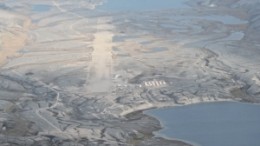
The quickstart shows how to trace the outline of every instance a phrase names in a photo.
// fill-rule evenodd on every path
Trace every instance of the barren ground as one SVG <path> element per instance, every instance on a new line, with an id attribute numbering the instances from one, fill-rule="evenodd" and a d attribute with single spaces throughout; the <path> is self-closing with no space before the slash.
<path id="1" fill-rule="evenodd" d="M 260 99 L 260 45 L 259 31 L 260 18 L 259 3 L 255 0 L 249 2 L 245 0 L 200 0 L 188 1 L 190 8 L 180 9 L 168 9 L 156 11 L 126 12 L 107 12 L 99 10 L 97 6 L 102 4 L 102 1 L 68 0 L 25 0 L 21 1 L 1 0 L 0 4 L 0 140 L 2 145 L 13 145 L 42 146 L 57 145 L 61 146 L 80 145 L 157 145 L 186 146 L 190 145 L 183 142 L 155 137 L 151 133 L 158 130 L 162 127 L 157 119 L 144 115 L 141 111 L 153 108 L 159 108 L 171 106 L 183 106 L 189 104 L 230 100 L 242 102 L 259 103 Z"/>

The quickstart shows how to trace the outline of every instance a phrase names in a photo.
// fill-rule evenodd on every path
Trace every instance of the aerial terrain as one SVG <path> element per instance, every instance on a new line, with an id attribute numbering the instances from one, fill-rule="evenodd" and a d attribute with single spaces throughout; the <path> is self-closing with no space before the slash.
<path id="1" fill-rule="evenodd" d="M 144 113 L 146 110 L 190 105 L 202 103 L 231 101 L 256 104 L 260 104 L 260 4 L 258 0 L 178 0 L 178 6 L 168 0 L 163 1 L 157 0 L 124 0 L 125 4 L 119 4 L 117 0 L 0 0 L 0 146 L 103 146 L 107 145 L 118 146 L 192 146 L 194 144 L 180 140 L 157 136 L 153 133 L 164 128 L 157 118 Z"/>

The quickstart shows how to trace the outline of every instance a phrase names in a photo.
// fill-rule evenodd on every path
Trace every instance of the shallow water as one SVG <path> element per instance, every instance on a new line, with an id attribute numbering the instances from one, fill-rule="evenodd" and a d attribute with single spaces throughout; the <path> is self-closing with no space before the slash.
<path id="1" fill-rule="evenodd" d="M 167 137 L 172 138 L 180 139 L 192 142 L 202 146 L 260 146 L 260 105 L 247 104 L 231 102 L 220 102 L 218 103 L 211 103 L 192 105 L 180 107 L 169 108 L 161 109 L 157 109 L 151 110 L 146 113 L 160 119 L 165 128 L 159 131 L 158 135 L 162 135 Z"/>
<path id="2" fill-rule="evenodd" d="M 211 15 L 207 16 L 203 16 L 200 18 L 212 21 L 216 21 L 221 22 L 224 24 L 235 24 L 233 25 L 238 24 L 243 24 L 248 23 L 247 21 L 243 20 L 240 19 L 233 16 L 227 15 Z"/>
<path id="3" fill-rule="evenodd" d="M 225 40 L 240 40 L 244 38 L 245 34 L 242 32 L 234 32 L 232 33 L 231 33 L 229 37 L 225 38 Z"/>
<path id="4" fill-rule="evenodd" d="M 107 11 L 146 11 L 155 10 L 170 9 L 175 8 L 173 9 L 180 8 L 188 8 L 188 6 L 184 3 L 188 0 L 162 0 L 164 1 L 158 0 L 106 0 L 106 1 L 103 5 L 98 7 L 99 9 Z"/>
<path id="5" fill-rule="evenodd" d="M 34 4 L 36 5 L 32 5 L 31 10 L 34 12 L 46 12 L 50 10 L 51 8 L 51 6 L 50 5 L 40 4 Z"/>
<path id="6" fill-rule="evenodd" d="M 9 8 L 5 6 L 7 5 L 0 3 L 0 9 L 7 9 Z"/>
<path id="7" fill-rule="evenodd" d="M 155 53 L 167 51 L 170 49 L 163 47 L 156 47 L 154 48 L 149 49 L 151 50 L 144 52 L 147 53 Z"/>
<path id="8" fill-rule="evenodd" d="M 207 21 L 218 22 L 222 23 L 226 25 L 234 25 L 245 24 L 249 22 L 245 20 L 242 20 L 242 19 L 229 15 L 209 15 L 207 16 L 204 15 L 200 16 L 173 16 L 172 19 L 175 20 L 203 20 Z"/>

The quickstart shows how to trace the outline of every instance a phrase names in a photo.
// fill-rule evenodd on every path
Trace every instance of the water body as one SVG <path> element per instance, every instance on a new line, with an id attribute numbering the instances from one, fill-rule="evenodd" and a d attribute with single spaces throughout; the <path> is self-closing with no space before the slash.
<path id="1" fill-rule="evenodd" d="M 210 16 L 206 16 L 198 17 L 204 19 L 211 21 L 215 21 L 222 22 L 224 24 L 228 24 L 232 25 L 233 23 L 233 25 L 238 24 L 244 24 L 248 23 L 248 21 L 242 20 L 233 16 L 227 15 L 208 15 Z"/>
<path id="2" fill-rule="evenodd" d="M 51 8 L 51 6 L 50 5 L 42 4 L 34 4 L 36 5 L 32 5 L 31 10 L 34 12 L 46 12 L 50 10 Z"/>
<path id="3" fill-rule="evenodd" d="M 148 51 L 144 52 L 145 53 L 155 53 L 167 51 L 170 49 L 163 47 L 154 47 L 156 48 L 152 48 Z"/>
<path id="4" fill-rule="evenodd" d="M 99 9 L 107 11 L 146 11 L 157 10 L 177 8 L 189 8 L 189 6 L 184 3 L 188 0 L 162 0 L 164 1 L 158 0 L 106 0 L 104 4 L 98 7 Z"/>
<path id="5" fill-rule="evenodd" d="M 154 109 L 145 113 L 160 119 L 165 128 L 158 132 L 158 136 L 159 135 L 165 136 L 170 138 L 179 139 L 193 143 L 203 146 L 260 146 L 260 105 L 248 104 L 232 102 L 220 102 L 216 103 L 211 103 L 191 105 L 179 107 L 160 109 Z"/>
<path id="6" fill-rule="evenodd" d="M 203 16 L 173 16 L 172 19 L 175 20 L 194 20 L 192 19 L 197 20 L 202 20 L 209 21 L 218 22 L 222 23 L 226 25 L 232 25 L 247 24 L 248 22 L 247 20 L 243 20 L 239 18 L 229 15 L 210 15 L 206 16 L 202 15 Z"/>
<path id="7" fill-rule="evenodd" d="M 225 38 L 225 40 L 240 40 L 244 38 L 245 34 L 242 32 L 234 32 L 232 33 L 231 33 L 229 37 Z"/>
<path id="8" fill-rule="evenodd" d="M 8 9 L 8 7 L 4 4 L 0 3 L 0 9 Z"/>

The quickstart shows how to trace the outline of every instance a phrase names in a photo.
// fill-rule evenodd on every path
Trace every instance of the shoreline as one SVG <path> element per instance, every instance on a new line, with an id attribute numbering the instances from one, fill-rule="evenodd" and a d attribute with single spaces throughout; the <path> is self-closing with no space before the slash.
<path id="1" fill-rule="evenodd" d="M 144 111 L 136 111 L 134 112 L 129 114 L 125 116 L 128 120 L 135 119 L 139 117 L 148 117 L 152 119 L 155 123 L 159 123 L 160 125 L 157 127 L 155 127 L 153 126 L 148 129 L 141 129 L 141 130 L 137 132 L 140 132 L 143 136 L 144 134 L 143 138 L 139 139 L 140 138 L 133 138 L 132 140 L 136 141 L 137 143 L 133 145 L 138 146 L 146 146 L 147 143 L 160 144 L 160 143 L 165 145 L 164 146 L 184 146 L 197 146 L 182 140 L 175 139 L 171 139 L 164 137 L 158 137 L 153 133 L 162 129 L 164 129 L 163 128 L 159 120 L 156 118 L 150 115 L 144 113 Z M 143 130 L 147 131 L 145 132 L 141 131 Z M 153 123 L 152 125 L 154 125 Z M 138 137 L 137 135 L 136 137 Z"/>
<path id="2" fill-rule="evenodd" d="M 255 102 L 260 103 L 259 88 L 260 75 L 257 63 L 259 58 L 256 44 L 250 42 L 250 38 L 258 39 L 258 35 L 251 35 L 246 31 L 254 30 L 255 25 L 251 25 L 252 20 L 257 18 L 255 6 L 247 12 L 241 7 L 230 8 L 224 1 L 217 1 L 213 8 L 209 3 L 198 3 L 202 0 L 191 1 L 191 9 L 183 9 L 179 11 L 175 9 L 153 11 L 108 13 L 99 9 L 92 9 L 92 5 L 97 5 L 97 1 L 80 1 L 58 0 L 49 1 L 37 0 L 32 2 L 26 1 L 15 2 L 11 1 L 0 2 L 0 10 L 2 5 L 7 7 L 10 13 L 0 14 L 8 20 L 1 19 L 0 26 L 4 31 L 0 32 L 1 38 L 4 42 L 0 52 L 0 62 L 6 62 L 1 66 L 0 87 L 0 104 L 11 103 L 9 107 L 3 107 L 3 119 L 0 123 L 0 135 L 14 136 L 18 139 L 25 139 L 30 142 L 30 136 L 34 137 L 32 146 L 41 141 L 50 145 L 59 142 L 63 145 L 75 144 L 90 145 L 129 145 L 146 146 L 150 145 L 177 146 L 191 146 L 190 142 L 162 137 L 156 137 L 156 132 L 164 127 L 159 119 L 146 114 L 150 109 L 172 108 L 191 105 L 226 101 L 247 102 Z M 243 16 L 253 16 L 244 18 L 245 24 L 238 20 Z M 21 123 L 27 126 L 20 130 Z M 17 115 L 24 119 L 24 120 L 17 119 Z M 138 6 L 143 2 L 136 1 Z M 4 137 L 0 141 L 4 142 Z"/>
<path id="3" fill-rule="evenodd" d="M 200 144 L 194 143 L 194 142 L 183 139 L 173 138 L 175 137 L 170 137 L 165 134 L 160 132 L 162 130 L 168 129 L 165 125 L 166 122 L 157 115 L 157 116 L 152 113 L 153 112 L 147 113 L 150 111 L 139 111 L 146 115 L 154 118 L 160 122 L 160 124 L 161 128 L 159 130 L 155 131 L 155 134 L 153 131 L 154 137 L 158 137 L 163 138 L 169 140 L 174 140 L 172 141 L 178 140 L 192 145 L 193 146 L 200 146 Z M 244 105 L 257 106 L 259 107 L 259 104 L 254 103 L 250 103 L 242 101 L 230 100 L 226 101 L 222 101 L 210 102 L 204 102 L 193 104 L 191 104 L 187 105 L 188 106 L 196 105 L 197 106 L 201 104 L 218 104 L 227 103 L 240 104 L 246 106 Z M 164 107 L 166 108 L 161 108 L 164 109 L 173 109 L 176 107 Z M 156 109 L 152 109 L 155 110 L 160 110 L 160 108 Z M 182 107 L 186 106 L 184 105 L 180 107 Z"/>
<path id="4" fill-rule="evenodd" d="M 201 102 L 189 104 L 180 105 L 168 106 L 153 107 L 146 109 L 139 110 L 131 112 L 123 116 L 127 118 L 128 118 L 132 116 L 134 117 L 137 115 L 144 115 L 152 118 L 161 124 L 160 125 L 156 130 L 150 132 L 151 137 L 148 139 L 159 138 L 163 141 L 171 141 L 174 143 L 179 143 L 179 142 L 192 146 L 198 146 L 200 145 L 186 140 L 184 139 L 180 139 L 168 137 L 167 135 L 157 133 L 161 130 L 165 128 L 164 125 L 161 120 L 158 119 L 158 117 L 152 115 L 146 112 L 150 111 L 148 110 L 159 109 L 170 108 L 181 107 L 193 105 L 204 104 L 206 104 L 211 103 L 209 104 L 220 103 L 231 102 L 244 104 L 248 104 L 259 105 L 259 104 L 244 102 L 245 101 L 241 101 L 226 99 L 228 100 L 211 101 L 205 102 Z"/>

